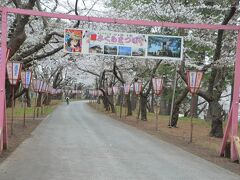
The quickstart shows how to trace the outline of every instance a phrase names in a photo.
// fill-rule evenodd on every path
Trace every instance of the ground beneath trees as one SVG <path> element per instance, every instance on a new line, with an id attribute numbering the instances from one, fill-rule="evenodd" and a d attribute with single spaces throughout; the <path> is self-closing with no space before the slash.
<path id="1" fill-rule="evenodd" d="M 6 159 L 24 140 L 30 137 L 33 130 L 39 125 L 43 118 L 35 118 L 35 120 L 32 119 L 34 118 L 27 118 L 26 121 L 26 127 L 23 127 L 23 118 L 21 117 L 15 117 L 13 125 L 13 135 L 11 135 L 11 118 L 8 118 L 8 135 L 9 139 L 8 149 L 4 151 L 3 152 L 0 156 L 0 163 Z"/>
<path id="2" fill-rule="evenodd" d="M 190 129 L 190 125 L 189 120 L 180 120 L 177 128 L 168 128 L 168 116 L 159 116 L 159 131 L 156 131 L 156 123 L 154 114 L 148 114 L 148 121 L 140 121 L 142 120 L 137 121 L 136 115 L 125 117 L 123 109 L 123 115 L 121 119 L 119 117 L 119 111 L 115 114 L 109 112 L 105 112 L 102 106 L 90 103 L 90 106 L 108 115 L 117 120 L 142 130 L 167 142 L 175 145 L 185 150 L 202 158 L 218 165 L 235 173 L 240 175 L 240 164 L 231 162 L 230 159 L 219 157 L 218 152 L 220 147 L 221 139 L 217 138 L 209 137 L 208 134 L 210 131 L 210 127 L 209 123 L 204 121 L 200 122 L 196 119 L 194 120 L 193 137 L 193 143 L 189 144 Z"/>

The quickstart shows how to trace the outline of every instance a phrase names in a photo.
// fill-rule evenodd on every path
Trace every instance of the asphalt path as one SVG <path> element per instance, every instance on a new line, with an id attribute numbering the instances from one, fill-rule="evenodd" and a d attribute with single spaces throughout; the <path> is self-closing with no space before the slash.
<path id="1" fill-rule="evenodd" d="M 191 180 L 240 180 L 240 176 L 233 173 L 187 152 L 175 146 L 160 140 L 142 131 L 99 113 L 91 108 L 84 102 L 70 102 L 70 105 L 63 104 L 56 109 L 48 118 L 44 120 L 32 134 L 32 137 L 24 141 L 0 166 L 0 180 L 99 180 Z"/>

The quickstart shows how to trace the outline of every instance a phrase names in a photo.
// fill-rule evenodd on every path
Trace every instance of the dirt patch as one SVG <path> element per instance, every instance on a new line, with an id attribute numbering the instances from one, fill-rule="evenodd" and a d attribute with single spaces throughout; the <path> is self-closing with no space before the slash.
<path id="1" fill-rule="evenodd" d="M 31 118 L 27 118 L 26 121 L 26 127 L 23 127 L 23 118 L 16 118 L 14 119 L 13 128 L 13 133 L 11 136 L 11 121 L 12 120 L 8 119 L 8 139 L 8 149 L 3 151 L 3 152 L 0 156 L 0 163 L 4 161 L 22 142 L 26 139 L 30 137 L 32 132 L 41 122 L 43 118 L 37 118 L 34 120 Z"/>
<path id="2" fill-rule="evenodd" d="M 100 105 L 96 106 L 97 105 L 89 104 L 94 108 L 95 108 L 105 114 L 110 116 L 115 119 L 122 122 L 135 127 L 144 131 L 167 142 L 175 145 L 186 151 L 187 151 L 215 164 L 231 171 L 235 173 L 240 175 L 240 164 L 231 162 L 230 159 L 225 158 L 218 156 L 218 152 L 220 145 L 222 139 L 207 136 L 210 131 L 210 127 L 205 123 L 194 121 L 193 136 L 192 143 L 189 143 L 190 131 L 190 126 L 189 121 L 180 120 L 178 124 L 178 128 L 168 128 L 168 116 L 160 116 L 158 126 L 160 130 L 156 131 L 156 123 L 154 115 L 150 115 L 148 121 L 137 120 L 136 116 L 130 116 L 126 117 L 124 116 L 120 119 L 118 114 L 108 113 L 103 110 Z"/>

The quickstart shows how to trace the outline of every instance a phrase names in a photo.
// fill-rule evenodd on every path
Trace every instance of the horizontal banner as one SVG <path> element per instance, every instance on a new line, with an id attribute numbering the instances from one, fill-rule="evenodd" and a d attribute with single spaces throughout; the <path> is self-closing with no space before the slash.
<path id="1" fill-rule="evenodd" d="M 153 35 L 126 33 L 117 32 L 103 31 L 84 30 L 78 29 L 64 29 L 64 51 L 67 53 L 76 53 L 85 54 L 102 55 L 113 56 L 126 57 L 149 58 L 159 59 L 176 60 L 182 60 L 183 54 L 183 37 L 177 36 Z"/>

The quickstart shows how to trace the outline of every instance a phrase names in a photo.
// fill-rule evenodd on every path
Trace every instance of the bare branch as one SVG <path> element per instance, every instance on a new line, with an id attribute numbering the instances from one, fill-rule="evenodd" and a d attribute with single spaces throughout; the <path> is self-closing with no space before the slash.
<path id="1" fill-rule="evenodd" d="M 23 59 L 23 63 L 25 64 L 24 68 L 25 66 L 27 67 L 31 65 L 29 63 L 35 60 L 43 59 L 44 58 L 52 55 L 63 49 L 63 45 L 62 45 L 57 48 L 51 51 L 38 55 L 34 56 L 35 57 L 30 57 Z"/>
<path id="2" fill-rule="evenodd" d="M 46 17 L 42 17 L 44 28 L 47 28 L 48 26 L 47 18 Z M 36 1 L 36 5 L 39 11 L 42 11 L 41 4 L 40 6 L 40 1 L 38 0 Z"/>
<path id="3" fill-rule="evenodd" d="M 33 54 L 46 46 L 54 35 L 56 35 L 60 37 L 63 37 L 63 35 L 56 32 L 52 32 L 48 34 L 44 37 L 44 41 L 41 42 L 30 49 L 27 49 L 29 50 L 23 52 L 19 55 L 16 56 L 16 59 L 20 59 L 25 58 Z"/>
<path id="4" fill-rule="evenodd" d="M 78 9 L 77 11 L 78 4 L 78 0 L 76 0 L 75 3 L 75 15 L 78 15 Z M 78 22 L 74 25 L 74 29 L 75 28 L 79 27 L 80 23 L 80 21 L 76 21 Z"/>

